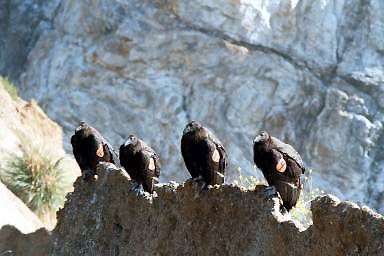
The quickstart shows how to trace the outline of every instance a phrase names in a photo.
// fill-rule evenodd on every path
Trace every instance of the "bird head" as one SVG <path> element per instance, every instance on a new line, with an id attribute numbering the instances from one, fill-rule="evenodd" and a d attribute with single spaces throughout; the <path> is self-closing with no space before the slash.
<path id="1" fill-rule="evenodd" d="M 128 146 L 130 145 L 135 146 L 137 144 L 138 140 L 138 138 L 134 135 L 129 135 L 125 143 L 124 142 L 124 146 Z"/>
<path id="2" fill-rule="evenodd" d="M 84 129 L 85 128 L 89 127 L 87 123 L 85 121 L 81 121 L 79 125 L 75 130 L 75 134 L 76 133 Z"/>
<path id="3" fill-rule="evenodd" d="M 260 132 L 258 135 L 257 135 L 253 141 L 254 145 L 256 143 L 263 143 L 267 141 L 270 137 L 270 135 L 265 131 Z"/>
<path id="4" fill-rule="evenodd" d="M 187 133 L 195 131 L 203 126 L 198 122 L 196 121 L 190 121 L 192 122 L 188 123 L 183 131 L 183 135 L 187 134 Z"/>

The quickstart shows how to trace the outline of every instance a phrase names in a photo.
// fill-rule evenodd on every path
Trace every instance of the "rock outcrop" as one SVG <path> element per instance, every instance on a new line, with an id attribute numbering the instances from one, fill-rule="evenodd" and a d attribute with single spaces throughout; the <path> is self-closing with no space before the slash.
<path id="1" fill-rule="evenodd" d="M 365 207 L 362 208 L 353 203 L 342 202 L 331 196 L 320 197 L 312 202 L 313 224 L 307 230 L 299 229 L 287 215 L 280 215 L 278 198 L 266 200 L 262 193 L 264 186 L 257 186 L 250 191 L 238 187 L 227 185 L 207 189 L 203 189 L 195 183 L 188 182 L 181 185 L 171 184 L 163 184 L 156 188 L 158 196 L 151 199 L 136 195 L 132 190 L 133 184 L 124 170 L 115 168 L 113 164 L 100 164 L 98 170 L 98 179 L 93 182 L 85 182 L 81 179 L 76 180 L 74 192 L 68 195 L 66 205 L 58 214 L 58 224 L 53 232 L 52 255 L 381 255 L 384 244 L 384 217 Z"/>
<path id="2" fill-rule="evenodd" d="M 33 256 L 42 256 L 49 255 L 50 248 L 52 247 L 51 237 L 49 232 L 43 228 L 39 229 L 34 232 L 26 234 L 21 233 L 18 229 L 13 226 L 6 225 L 0 229 L 0 254 L 6 256 L 10 255 L 21 256 L 26 256 L 24 255 Z"/>
<path id="3" fill-rule="evenodd" d="M 313 184 L 342 198 L 354 200 L 384 211 L 384 158 L 383 153 L 384 65 L 384 4 L 382 0 L 353 1 L 337 0 L 312 1 L 282 0 L 272 1 L 192 0 L 72 0 L 43 2 L 39 0 L 15 1 L 5 0 L 15 8 L 5 8 L 2 25 L 5 36 L 1 38 L 0 59 L 0 72 L 7 72 L 7 66 L 21 83 L 22 95 L 27 98 L 35 98 L 47 113 L 64 128 L 67 149 L 70 134 L 77 123 L 84 118 L 96 127 L 118 147 L 129 133 L 135 133 L 151 143 L 164 161 L 163 181 L 171 179 L 183 180 L 187 175 L 180 158 L 179 141 L 186 120 L 197 119 L 214 129 L 227 148 L 230 160 L 229 176 L 235 177 L 237 168 L 252 170 L 251 139 L 259 129 L 267 129 L 273 135 L 285 140 L 297 148 L 314 172 Z M 36 37 L 26 44 L 24 71 L 20 77 L 9 55 L 9 49 L 19 49 L 20 41 Z M 31 16 L 19 17 L 30 6 L 37 7 Z M 22 32 L 19 37 L 12 37 L 19 28 Z"/>

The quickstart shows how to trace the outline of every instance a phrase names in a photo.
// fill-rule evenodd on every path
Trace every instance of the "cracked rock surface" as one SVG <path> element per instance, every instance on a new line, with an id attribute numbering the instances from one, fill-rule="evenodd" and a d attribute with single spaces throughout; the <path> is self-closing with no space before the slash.
<path id="1" fill-rule="evenodd" d="M 313 225 L 305 230 L 299 229 L 289 217 L 281 215 L 278 211 L 278 199 L 265 199 L 262 193 L 264 186 L 257 186 L 250 191 L 234 186 L 226 185 L 203 190 L 198 184 L 189 182 L 178 185 L 164 184 L 156 188 L 158 196 L 151 200 L 138 196 L 132 191 L 133 185 L 124 170 L 115 168 L 112 164 L 101 164 L 98 168 L 98 179 L 93 182 L 85 182 L 80 178 L 76 181 L 74 192 L 67 196 L 67 202 L 58 215 L 58 224 L 53 232 L 53 242 L 52 255 L 382 255 L 384 228 L 384 217 L 365 207 L 361 208 L 354 203 L 342 202 L 332 196 L 322 196 L 312 202 Z"/>
<path id="2" fill-rule="evenodd" d="M 335 0 L 313 1 L 279 0 L 275 1 L 227 0 L 83 0 L 52 1 L 45 5 L 40 0 L 17 1 L 6 0 L 1 3 L 15 6 L 0 9 L 7 23 L 0 22 L 0 30 L 5 36 L 0 38 L 0 73 L 6 73 L 19 80 L 23 97 L 35 98 L 51 118 L 63 126 L 67 150 L 70 150 L 69 138 L 79 120 L 86 120 L 102 132 L 117 148 L 128 134 L 134 133 L 148 141 L 161 156 L 163 168 L 162 181 L 173 179 L 180 181 L 188 176 L 181 159 L 179 144 L 183 128 L 188 120 L 197 119 L 213 129 L 227 148 L 230 164 L 228 172 L 229 180 L 237 175 L 238 166 L 246 174 L 261 175 L 252 171 L 252 138 L 260 129 L 264 129 L 296 147 L 313 171 L 313 187 L 319 187 L 342 198 L 356 201 L 384 212 L 384 160 L 383 155 L 384 61 L 384 2 L 380 0 L 355 1 Z M 14 61 L 23 59 L 21 75 Z M 18 52 L 19 58 L 10 57 L 10 52 Z M 24 15 L 32 6 L 34 11 Z"/>
<path id="3" fill-rule="evenodd" d="M 7 225 L 0 228 L 0 253 L 3 255 L 19 255 L 38 256 L 42 256 L 49 255 L 50 248 L 52 247 L 52 243 L 50 233 L 46 229 L 42 228 L 30 233 L 26 234 L 23 233 L 13 226 Z"/>

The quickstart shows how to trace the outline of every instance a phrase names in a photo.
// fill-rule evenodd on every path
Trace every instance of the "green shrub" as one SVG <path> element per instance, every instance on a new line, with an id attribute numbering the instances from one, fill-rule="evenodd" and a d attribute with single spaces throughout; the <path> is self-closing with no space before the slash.
<path id="1" fill-rule="evenodd" d="M 8 78 L 5 78 L 0 76 L 0 84 L 2 84 L 4 88 L 13 99 L 16 99 L 18 96 L 18 91 L 15 85 L 14 86 L 12 82 L 10 82 Z"/>
<path id="2" fill-rule="evenodd" d="M 43 149 L 36 147 L 33 147 L 23 150 L 21 155 L 11 155 L 7 163 L 6 167 L 2 172 L 2 180 L 11 191 L 15 194 L 32 210 L 39 216 L 42 216 L 49 212 L 56 211 L 59 207 L 63 205 L 65 196 L 64 181 L 60 165 L 61 159 L 55 160 L 51 157 Z"/>

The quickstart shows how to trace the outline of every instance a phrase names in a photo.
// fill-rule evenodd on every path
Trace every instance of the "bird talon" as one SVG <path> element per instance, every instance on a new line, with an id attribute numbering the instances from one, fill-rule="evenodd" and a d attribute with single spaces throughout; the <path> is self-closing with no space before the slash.
<path id="1" fill-rule="evenodd" d="M 280 209 L 279 209 L 281 214 L 284 215 L 288 214 L 289 213 L 287 209 L 282 205 L 280 205 Z"/>
<path id="2" fill-rule="evenodd" d="M 131 191 L 132 191 L 138 194 L 141 192 L 142 192 L 143 189 L 141 184 L 136 182 L 133 182 L 133 187 L 132 185 Z"/>
<path id="3" fill-rule="evenodd" d="M 191 179 L 196 182 L 204 181 L 204 179 L 200 174 L 198 177 L 194 178 Z"/>
<path id="4" fill-rule="evenodd" d="M 268 186 L 270 187 L 266 187 L 263 192 L 264 196 L 269 199 L 273 198 L 278 197 L 278 194 L 275 187 L 273 186 Z"/>
<path id="5" fill-rule="evenodd" d="M 88 181 L 89 181 L 95 178 L 95 174 L 96 175 L 93 170 L 86 170 L 84 171 L 82 176 L 83 180 Z"/>

